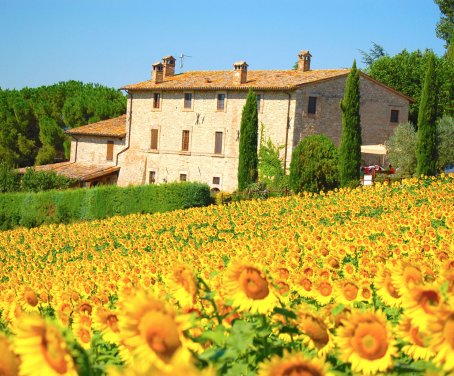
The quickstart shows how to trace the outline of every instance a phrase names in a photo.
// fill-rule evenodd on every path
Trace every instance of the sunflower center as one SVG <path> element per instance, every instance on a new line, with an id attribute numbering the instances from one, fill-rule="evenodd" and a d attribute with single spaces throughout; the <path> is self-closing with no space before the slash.
<path id="1" fill-rule="evenodd" d="M 67 352 L 65 350 L 65 345 L 64 340 L 61 336 L 57 329 L 52 327 L 48 327 L 46 331 L 43 333 L 41 341 L 41 349 L 45 359 L 47 362 L 57 373 L 62 374 L 66 373 L 68 368 L 65 358 L 67 356 Z"/>
<path id="2" fill-rule="evenodd" d="M 118 323 L 118 319 L 116 315 L 109 315 L 106 320 L 106 323 L 113 332 L 118 333 L 119 331 Z"/>
<path id="3" fill-rule="evenodd" d="M 79 309 L 81 313 L 82 312 L 84 313 L 91 314 L 92 312 L 92 307 L 91 305 L 87 303 L 83 303 L 80 307 Z"/>
<path id="4" fill-rule="evenodd" d="M 454 313 L 452 313 L 447 319 L 444 326 L 443 333 L 446 340 L 448 342 L 452 349 L 454 349 Z"/>
<path id="5" fill-rule="evenodd" d="M 356 299 L 358 293 L 358 289 L 354 284 L 350 283 L 346 283 L 343 290 L 344 297 L 348 300 L 351 301 L 355 299 Z"/>
<path id="6" fill-rule="evenodd" d="M 307 365 L 292 365 L 290 366 L 285 368 L 281 374 L 279 375 L 286 376 L 321 376 L 321 373 L 317 370 L 312 368 Z"/>
<path id="7" fill-rule="evenodd" d="M 322 282 L 319 286 L 319 290 L 320 294 L 324 296 L 328 296 L 330 295 L 332 291 L 332 287 L 330 283 L 326 282 Z"/>
<path id="8" fill-rule="evenodd" d="M 142 319 L 139 328 L 144 335 L 148 345 L 163 361 L 169 361 L 175 352 L 181 345 L 177 328 L 173 318 L 163 312 L 155 311 L 150 311 Z"/>
<path id="9" fill-rule="evenodd" d="M 376 323 L 363 323 L 358 325 L 352 340 L 352 346 L 359 355 L 361 357 L 370 360 L 374 360 L 382 358 L 385 355 L 388 348 L 386 328 L 379 323 L 375 322 Z"/>
<path id="10" fill-rule="evenodd" d="M 83 328 L 82 327 L 79 331 L 79 339 L 84 343 L 89 343 L 91 341 L 91 337 L 90 333 L 87 329 Z"/>
<path id="11" fill-rule="evenodd" d="M 323 348 L 329 342 L 329 338 L 326 326 L 319 320 L 310 316 L 307 320 L 305 320 L 302 326 L 303 331 L 311 338 L 315 345 L 318 349 Z"/>
<path id="12" fill-rule="evenodd" d="M 241 272 L 240 278 L 240 283 L 242 287 L 244 292 L 248 298 L 255 300 L 260 300 L 266 298 L 269 294 L 269 290 L 268 283 L 266 279 L 262 277 L 259 271 L 253 268 L 247 268 Z"/>
<path id="13" fill-rule="evenodd" d="M 438 306 L 440 298 L 438 292 L 434 290 L 428 290 L 422 292 L 419 299 L 419 302 L 421 306 L 426 313 L 433 313 L 433 308 Z"/>
<path id="14" fill-rule="evenodd" d="M 197 286 L 193 275 L 190 271 L 183 268 L 179 269 L 177 269 L 174 273 L 174 277 L 177 283 L 181 285 L 189 294 L 194 294 L 197 290 Z"/>
<path id="15" fill-rule="evenodd" d="M 30 306 L 35 307 L 38 303 L 38 299 L 36 295 L 33 291 L 29 290 L 25 292 L 24 297 L 26 301 Z"/>

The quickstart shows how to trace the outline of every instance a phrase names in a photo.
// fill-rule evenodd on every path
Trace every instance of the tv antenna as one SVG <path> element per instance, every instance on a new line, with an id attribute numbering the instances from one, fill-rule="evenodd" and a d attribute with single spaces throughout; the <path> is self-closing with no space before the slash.
<path id="1" fill-rule="evenodd" d="M 182 53 L 181 53 L 179 57 L 180 61 L 180 69 L 183 69 L 184 63 L 184 59 L 187 57 L 191 57 L 193 56 L 186 55 Z"/>

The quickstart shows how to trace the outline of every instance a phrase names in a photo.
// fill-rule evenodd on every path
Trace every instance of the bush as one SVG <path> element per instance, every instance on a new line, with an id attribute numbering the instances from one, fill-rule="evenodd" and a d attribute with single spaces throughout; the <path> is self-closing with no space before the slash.
<path id="1" fill-rule="evenodd" d="M 303 191 L 318 192 L 335 188 L 339 185 L 338 176 L 338 153 L 336 148 L 332 141 L 327 137 L 323 135 L 312 135 L 304 138 L 293 151 L 290 167 L 290 188 L 296 193 Z"/>
<path id="2" fill-rule="evenodd" d="M 437 122 L 438 153 L 438 161 L 437 168 L 440 172 L 446 167 L 450 165 L 454 164 L 454 118 L 450 116 L 445 116 Z"/>
<path id="3" fill-rule="evenodd" d="M 7 193 L 0 195 L 0 229 L 10 229 L 20 225 L 29 228 L 52 223 L 69 223 L 75 221 L 101 219 L 117 215 L 125 215 L 135 213 L 154 213 L 194 207 L 206 206 L 212 203 L 209 187 L 205 184 L 197 183 L 173 183 L 161 185 L 148 185 L 123 188 L 115 186 L 104 186 L 88 189 L 77 189 L 62 191 L 55 190 L 35 193 L 31 192 L 25 193 Z"/>
<path id="4" fill-rule="evenodd" d="M 66 189 L 73 185 L 74 185 L 75 181 L 64 176 L 58 175 L 52 171 L 37 171 L 32 168 L 27 168 L 25 174 L 22 176 L 20 185 L 22 191 L 28 191 L 37 192 L 54 189 Z"/>
<path id="5" fill-rule="evenodd" d="M 387 158 L 392 165 L 397 168 L 397 174 L 402 177 L 408 177 L 413 176 L 416 171 L 416 163 L 417 165 L 416 155 L 417 133 L 411 123 L 404 123 L 398 125 L 395 129 L 393 134 L 385 144 L 387 149 Z"/>
<path id="6" fill-rule="evenodd" d="M 14 192 L 20 190 L 20 178 L 18 174 L 10 165 L 5 162 L 0 162 L 0 193 L 10 192 Z"/>

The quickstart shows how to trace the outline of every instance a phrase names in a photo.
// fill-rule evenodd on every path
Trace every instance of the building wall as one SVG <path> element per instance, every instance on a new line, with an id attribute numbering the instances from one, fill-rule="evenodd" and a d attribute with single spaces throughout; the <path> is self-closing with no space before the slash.
<path id="1" fill-rule="evenodd" d="M 296 146 L 300 139 L 311 134 L 324 134 L 330 137 L 337 147 L 340 143 L 341 138 L 342 116 L 339 103 L 343 97 L 347 77 L 346 76 L 305 86 L 297 92 L 297 105 L 295 125 L 293 136 L 293 145 Z M 360 75 L 360 93 L 361 97 L 360 110 L 363 144 L 383 144 L 393 132 L 398 123 L 390 123 L 391 110 L 399 110 L 399 123 L 408 122 L 408 110 L 409 104 L 407 100 L 396 94 Z M 317 110 L 315 114 L 307 114 L 309 96 L 317 96 Z"/>
<path id="2" fill-rule="evenodd" d="M 130 148 L 121 158 L 121 170 L 119 178 L 119 185 L 140 184 L 149 183 L 149 171 L 156 171 L 156 183 L 180 181 L 180 174 L 186 174 L 188 180 L 207 183 L 213 188 L 229 191 L 235 190 L 237 183 L 238 153 L 239 149 L 239 132 L 242 112 L 248 92 L 243 91 L 233 92 L 197 91 L 193 92 L 193 108 L 189 110 L 184 109 L 183 92 L 166 92 L 161 92 L 161 109 L 153 110 L 153 92 L 133 93 Z M 258 123 L 263 123 L 266 136 L 271 138 L 276 145 L 285 145 L 285 134 L 289 97 L 285 92 L 257 92 L 262 97 Z M 215 132 L 223 132 L 223 152 L 220 156 L 214 153 L 215 143 Z M 182 152 L 182 130 L 190 130 L 189 152 Z M 225 111 L 217 111 L 217 93 L 226 93 Z M 152 128 L 158 129 L 158 151 L 150 149 Z M 220 184 L 213 184 L 213 177 L 220 177 Z M 291 99 L 291 108 L 295 106 L 294 100 Z"/>
<path id="3" fill-rule="evenodd" d="M 112 138 L 106 137 L 84 136 L 77 136 L 72 138 L 71 145 L 71 153 L 70 162 L 76 162 L 74 161 L 102 165 L 110 165 L 114 166 L 116 163 L 116 154 L 125 147 L 125 139 Z M 113 161 L 106 161 L 107 150 L 107 141 L 114 141 L 113 152 Z M 76 152 L 77 154 L 77 161 L 76 159 Z"/>

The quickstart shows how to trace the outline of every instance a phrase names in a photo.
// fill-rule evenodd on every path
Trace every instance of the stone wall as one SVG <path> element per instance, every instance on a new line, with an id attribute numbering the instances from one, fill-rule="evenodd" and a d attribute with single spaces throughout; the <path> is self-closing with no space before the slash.
<path id="1" fill-rule="evenodd" d="M 114 166 L 116 163 L 116 156 L 119 151 L 125 148 L 125 139 L 112 138 L 106 137 L 86 136 L 78 136 L 72 137 L 71 146 L 71 151 L 70 162 L 76 162 L 90 163 L 98 165 L 110 165 Z M 113 160 L 111 161 L 106 160 L 107 148 L 107 141 L 114 141 L 113 152 Z M 77 154 L 77 161 L 76 158 L 76 152 Z"/>

